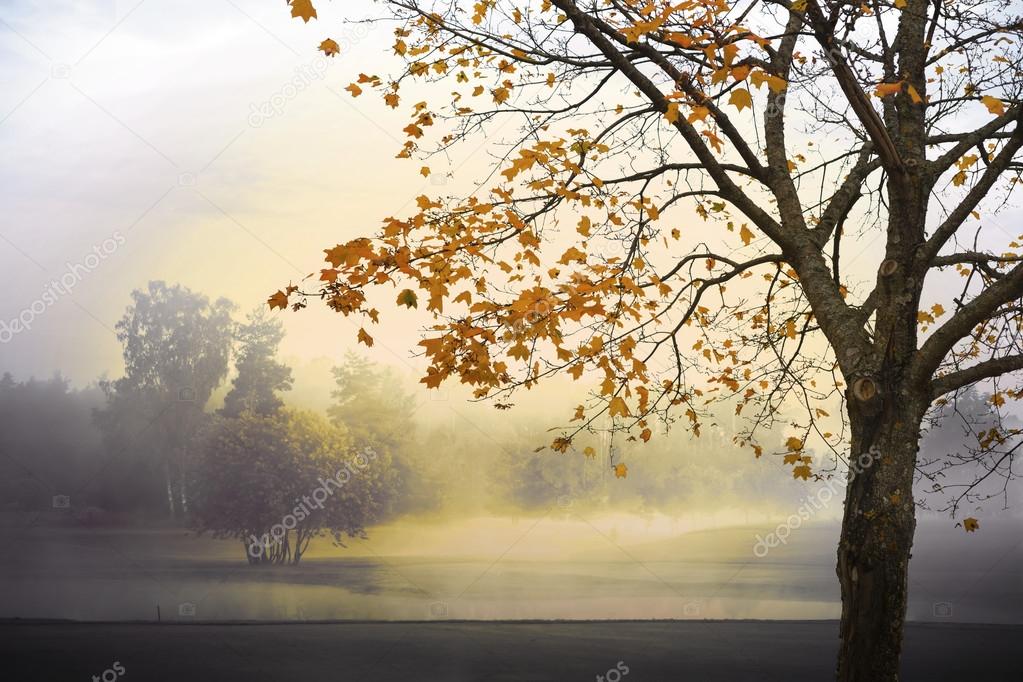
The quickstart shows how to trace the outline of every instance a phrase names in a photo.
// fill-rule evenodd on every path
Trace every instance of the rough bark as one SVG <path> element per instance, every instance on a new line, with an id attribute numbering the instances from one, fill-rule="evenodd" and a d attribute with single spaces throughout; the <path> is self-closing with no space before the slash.
<path id="1" fill-rule="evenodd" d="M 841 643 L 837 668 L 838 682 L 897 682 L 908 593 L 908 569 L 915 527 L 913 484 L 922 420 L 931 397 L 930 387 L 911 370 L 917 346 L 917 312 L 923 283 L 912 266 L 915 253 L 924 242 L 928 185 L 922 163 L 912 161 L 922 148 L 921 127 L 910 122 L 903 126 L 897 139 L 904 158 L 909 160 L 906 172 L 892 177 L 888 189 L 891 204 L 885 258 L 879 269 L 873 344 L 864 357 L 856 352 L 847 364 L 847 400 L 851 430 L 850 475 L 836 566 L 842 593 Z"/>
<path id="2" fill-rule="evenodd" d="M 907 576 L 915 524 L 912 483 L 921 424 L 916 414 L 909 414 L 895 401 L 887 401 L 879 414 L 856 414 L 852 419 L 853 434 L 852 445 L 853 458 L 838 553 L 837 573 L 840 582 L 842 599 L 841 642 L 838 663 L 838 679 L 842 682 L 893 682 L 897 680 L 903 628 L 907 603 Z"/>

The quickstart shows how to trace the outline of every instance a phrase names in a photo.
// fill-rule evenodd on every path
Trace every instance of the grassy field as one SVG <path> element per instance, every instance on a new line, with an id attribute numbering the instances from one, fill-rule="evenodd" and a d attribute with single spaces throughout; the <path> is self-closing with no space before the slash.
<path id="1" fill-rule="evenodd" d="M 0 618 L 67 619 L 85 621 L 141 621 L 158 619 L 183 621 L 434 620 L 769 619 L 802 620 L 834 619 L 839 616 L 838 587 L 834 571 L 834 526 L 801 527 L 786 544 L 759 559 L 750 551 L 759 528 L 724 528 L 655 539 L 635 528 L 589 525 L 575 521 L 524 518 L 516 521 L 492 520 L 454 531 L 450 526 L 374 530 L 369 540 L 353 542 L 348 548 L 317 547 L 299 567 L 248 567 L 238 542 L 199 538 L 181 529 L 86 529 L 41 527 L 0 529 L 0 540 L 11 550 L 0 561 Z M 922 529 L 918 534 L 911 571 L 909 620 L 919 621 L 1019 624 L 1023 618 L 1023 590 L 1018 567 L 1023 563 L 1018 526 L 997 527 L 988 523 L 981 534 Z"/>

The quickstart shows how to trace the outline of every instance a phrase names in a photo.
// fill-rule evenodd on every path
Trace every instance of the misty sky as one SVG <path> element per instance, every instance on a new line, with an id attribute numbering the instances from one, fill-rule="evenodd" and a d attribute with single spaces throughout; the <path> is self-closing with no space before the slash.
<path id="1" fill-rule="evenodd" d="M 0 346 L 0 364 L 20 378 L 62 370 L 79 386 L 106 372 L 116 376 L 122 367 L 113 327 L 129 301 L 129 292 L 152 279 L 164 279 L 238 302 L 242 312 L 263 302 L 271 292 L 321 266 L 322 248 L 375 227 L 383 216 L 398 213 L 429 185 L 411 164 L 392 159 L 401 144 L 395 123 L 376 99 L 354 100 L 341 89 L 360 72 L 385 64 L 383 28 L 343 28 L 335 6 L 307 26 L 290 18 L 282 3 L 263 0 L 98 0 L 94 2 L 6 2 L 0 14 L 0 149 L 5 161 L 0 182 L 0 276 L 6 294 L 0 304 L 0 320 L 7 323 L 35 305 L 28 328 Z M 285 356 L 338 358 L 351 340 L 351 326 L 338 316 L 317 309 L 285 317 L 289 335 L 281 351 Z M 398 363 L 407 356 L 408 343 L 391 344 L 379 333 L 375 358 Z M 351 46 L 345 55 L 327 61 L 314 50 L 326 33 Z M 69 294 L 43 295 L 70 268 L 79 274 Z M 347 18 L 372 16 L 371 2 L 345 2 Z"/>
<path id="2" fill-rule="evenodd" d="M 491 160 L 484 144 L 463 146 L 445 162 L 432 161 L 433 181 L 419 175 L 420 163 L 396 160 L 408 111 L 390 111 L 370 92 L 355 100 L 342 89 L 362 72 L 387 74 L 397 67 L 389 55 L 389 26 L 344 23 L 380 15 L 381 9 L 368 0 L 324 3 L 318 20 L 306 24 L 291 18 L 283 2 L 263 0 L 118 0 L 37 2 L 14 0 L 0 8 L 0 149 L 6 162 L 0 172 L 0 284 L 4 288 L 0 316 L 0 367 L 22 379 L 61 370 L 78 386 L 121 371 L 120 350 L 112 328 L 129 302 L 130 291 L 155 278 L 178 282 L 213 297 L 225 295 L 239 304 L 239 316 L 281 287 L 321 267 L 322 249 L 373 230 L 384 216 L 407 214 L 418 194 L 457 193 L 481 177 Z M 294 363 L 326 357 L 336 361 L 355 342 L 352 323 L 315 305 L 301 314 L 282 314 L 288 333 L 281 354 Z M 408 357 L 423 319 L 406 313 L 384 316 L 370 357 L 416 372 L 422 365 Z M 843 270 L 856 289 L 856 270 L 861 269 L 860 285 L 872 279 L 871 260 L 880 254 L 875 233 L 849 236 Z M 997 216 L 986 213 L 996 253 L 1015 237 L 1012 207 Z M 328 35 L 343 44 L 343 55 L 328 61 L 315 48 Z M 50 286 L 71 269 L 79 274 L 70 293 L 53 295 Z M 28 330 L 5 334 L 3 325 L 22 315 L 31 322 Z"/>

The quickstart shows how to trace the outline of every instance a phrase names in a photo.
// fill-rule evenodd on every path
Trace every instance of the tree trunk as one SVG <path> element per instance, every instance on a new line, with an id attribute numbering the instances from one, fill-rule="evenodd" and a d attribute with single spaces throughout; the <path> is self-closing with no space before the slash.
<path id="1" fill-rule="evenodd" d="M 842 610 L 837 678 L 840 682 L 897 682 L 907 598 L 908 569 L 915 525 L 912 485 L 920 431 L 920 415 L 912 400 L 885 400 L 883 407 L 863 408 L 850 389 L 850 416 L 852 427 L 852 444 L 849 480 L 838 552 L 837 571 L 841 587 Z"/>
<path id="2" fill-rule="evenodd" d="M 172 520 L 176 518 L 176 513 L 175 496 L 173 484 L 173 479 L 169 462 L 165 462 L 164 465 L 165 481 L 167 497 L 169 517 Z"/>

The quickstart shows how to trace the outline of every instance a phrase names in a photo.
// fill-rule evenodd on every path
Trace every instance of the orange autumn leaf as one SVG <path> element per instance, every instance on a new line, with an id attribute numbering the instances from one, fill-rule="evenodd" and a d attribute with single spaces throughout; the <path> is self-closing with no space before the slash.
<path id="1" fill-rule="evenodd" d="M 731 92 L 729 99 L 729 103 L 736 107 L 740 112 L 745 108 L 752 108 L 753 104 L 750 92 L 744 88 L 737 88 Z"/>
<path id="2" fill-rule="evenodd" d="M 372 347 L 374 343 L 373 338 L 361 327 L 358 332 L 357 337 L 358 342 L 364 343 L 368 347 Z"/>
<path id="3" fill-rule="evenodd" d="M 882 98 L 896 94 L 901 91 L 903 84 L 903 80 L 891 83 L 881 83 L 876 86 L 875 93 L 877 97 Z"/>
<path id="4" fill-rule="evenodd" d="M 755 235 L 744 223 L 740 230 L 740 237 L 744 245 L 748 246 L 751 242 Z"/>
<path id="5" fill-rule="evenodd" d="M 290 0 L 291 9 L 291 16 L 294 18 L 301 18 L 306 23 L 313 18 L 317 18 L 317 13 L 311 1 L 312 0 Z"/>
<path id="6" fill-rule="evenodd" d="M 268 304 L 271 310 L 275 308 L 284 309 L 287 307 L 289 299 L 288 298 L 284 291 L 278 290 L 277 292 L 268 298 Z"/>
<path id="7" fill-rule="evenodd" d="M 981 101 L 990 113 L 996 115 L 1001 115 L 1005 113 L 1005 106 L 1003 101 L 998 98 L 991 96 L 981 96 Z"/>
<path id="8" fill-rule="evenodd" d="M 416 292 L 410 289 L 404 289 L 399 294 L 396 300 L 397 305 L 402 305 L 408 308 L 418 308 L 418 300 Z"/>
<path id="9" fill-rule="evenodd" d="M 328 38 L 321 43 L 318 49 L 322 51 L 327 57 L 332 57 L 340 52 L 340 47 L 336 41 Z"/>
<path id="10" fill-rule="evenodd" d="M 629 409 L 624 399 L 619 396 L 615 396 L 610 401 L 608 409 L 608 414 L 613 417 L 618 416 L 626 417 L 631 415 Z"/>

